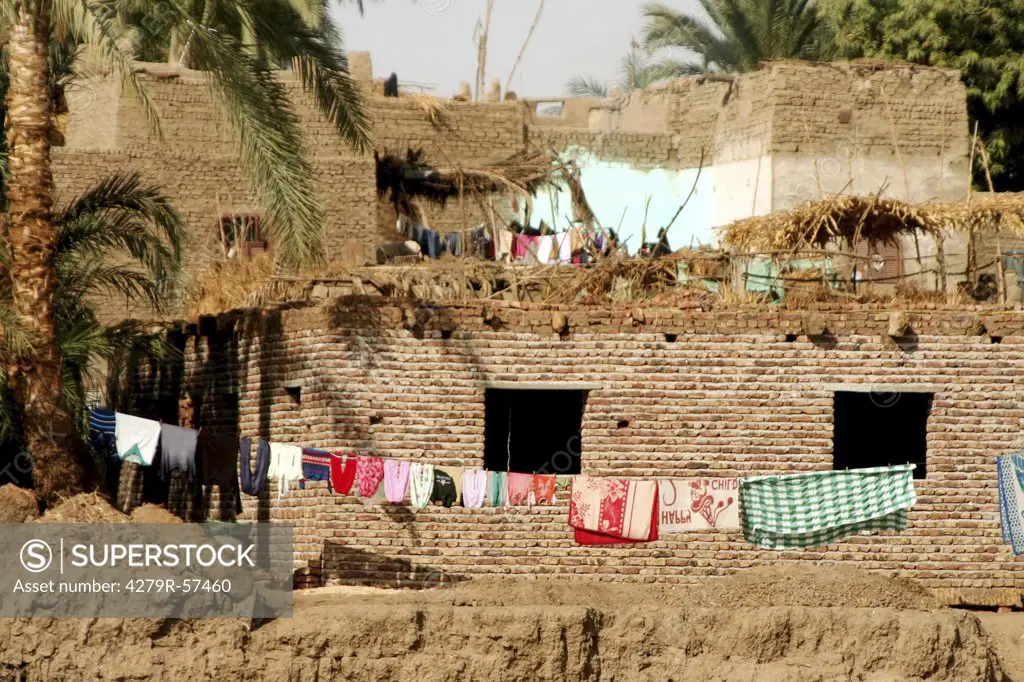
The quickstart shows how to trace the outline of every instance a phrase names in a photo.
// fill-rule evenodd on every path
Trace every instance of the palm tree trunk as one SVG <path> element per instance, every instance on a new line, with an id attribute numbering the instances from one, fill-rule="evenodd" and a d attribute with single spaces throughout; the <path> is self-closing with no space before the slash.
<path id="1" fill-rule="evenodd" d="M 52 222 L 53 186 L 51 173 L 49 132 L 52 124 L 52 103 L 48 86 L 49 1 L 43 0 L 33 3 L 16 2 L 19 17 L 9 41 L 10 79 L 6 135 L 9 152 L 8 198 L 10 214 L 9 243 L 12 259 L 10 271 L 15 309 L 34 349 L 30 357 L 9 366 L 8 379 L 20 412 L 27 449 L 33 465 L 33 476 L 39 496 L 47 500 L 81 491 L 83 471 L 78 455 L 77 439 L 61 391 L 62 362 L 56 340 L 53 303 L 56 230 Z"/>

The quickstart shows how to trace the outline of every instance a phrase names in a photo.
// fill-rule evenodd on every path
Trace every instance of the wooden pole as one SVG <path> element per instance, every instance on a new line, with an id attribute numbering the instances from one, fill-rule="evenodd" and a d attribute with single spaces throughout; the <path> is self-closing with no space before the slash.
<path id="1" fill-rule="evenodd" d="M 1006 296 L 1005 273 L 1003 262 L 1003 254 L 1001 244 L 1001 224 L 995 225 L 997 273 L 997 278 L 999 298 L 1001 302 L 1006 302 Z M 990 164 L 988 154 L 983 142 L 979 140 L 977 143 L 984 167 L 988 187 L 990 193 L 995 193 L 994 184 L 990 172 Z"/>
<path id="2" fill-rule="evenodd" d="M 540 0 L 540 2 L 535 17 L 509 75 L 505 85 L 505 93 L 509 92 L 511 88 L 511 83 L 514 75 L 518 67 L 527 47 L 539 23 L 546 0 Z"/>
<path id="3" fill-rule="evenodd" d="M 974 233 L 974 224 L 972 219 L 969 223 L 968 234 L 967 272 L 968 282 L 972 287 L 977 278 L 976 259 Z M 969 216 L 973 192 L 973 172 L 974 158 L 977 146 L 978 136 L 978 123 L 976 120 L 970 152 L 968 174 L 968 191 L 966 203 Z"/>

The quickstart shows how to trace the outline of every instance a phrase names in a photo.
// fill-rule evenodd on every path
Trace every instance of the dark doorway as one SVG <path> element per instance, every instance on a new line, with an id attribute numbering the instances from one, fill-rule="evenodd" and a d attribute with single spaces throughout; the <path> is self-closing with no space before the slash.
<path id="1" fill-rule="evenodd" d="M 912 463 L 917 465 L 913 478 L 922 479 L 926 477 L 926 445 L 927 421 L 932 405 L 933 393 L 861 392 L 836 392 L 834 398 L 834 469 L 838 470 L 875 467 Z"/>
<path id="2" fill-rule="evenodd" d="M 581 470 L 581 428 L 587 392 L 575 390 L 519 390 L 487 389 L 485 393 L 485 468 L 489 470 L 547 474 L 579 474 Z"/>

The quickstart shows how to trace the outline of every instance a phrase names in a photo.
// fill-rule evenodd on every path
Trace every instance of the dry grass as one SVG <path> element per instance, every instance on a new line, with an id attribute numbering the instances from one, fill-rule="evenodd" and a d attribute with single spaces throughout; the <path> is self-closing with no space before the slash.
<path id="1" fill-rule="evenodd" d="M 274 280 L 274 262 L 271 254 L 260 254 L 252 259 L 235 259 L 228 261 L 217 261 L 207 268 L 196 282 L 187 304 L 187 311 L 189 316 L 213 314 L 246 306 L 248 295 L 261 285 Z"/>
<path id="2" fill-rule="evenodd" d="M 723 242 L 730 247 L 747 252 L 771 253 L 809 249 L 822 249 L 829 243 L 864 241 L 871 243 L 894 243 L 901 234 L 936 234 L 939 230 L 927 207 L 907 204 L 898 201 L 873 197 L 834 196 L 827 199 L 806 203 L 793 210 L 737 221 L 723 231 Z"/>
<path id="3" fill-rule="evenodd" d="M 1024 236 L 1024 193 L 998 193 L 973 196 L 970 201 L 926 205 L 925 209 L 933 221 L 940 227 L 947 230 L 992 229 L 1010 233 L 1017 236 Z"/>

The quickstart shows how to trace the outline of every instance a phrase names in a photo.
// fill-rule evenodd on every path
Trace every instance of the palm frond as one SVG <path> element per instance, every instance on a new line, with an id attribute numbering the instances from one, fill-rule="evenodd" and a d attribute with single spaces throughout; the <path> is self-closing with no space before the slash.
<path id="1" fill-rule="evenodd" d="M 574 76 L 567 82 L 566 89 L 568 94 L 575 97 L 599 97 L 603 98 L 608 96 L 608 89 L 606 85 L 591 77 Z"/>
<path id="2" fill-rule="evenodd" d="M 190 58 L 195 68 L 209 72 L 211 86 L 239 140 L 241 161 L 258 195 L 265 201 L 267 226 L 276 245 L 281 262 L 291 266 L 314 263 L 321 260 L 323 223 L 316 193 L 311 181 L 312 169 L 306 157 L 297 119 L 284 87 L 260 61 L 245 52 L 240 41 L 196 22 L 172 0 L 166 0 L 175 10 L 177 19 L 189 30 Z"/>
<path id="3" fill-rule="evenodd" d="M 236 0 L 244 22 L 252 32 L 253 41 L 281 63 L 292 63 L 304 88 L 311 93 L 321 112 L 335 127 L 341 136 L 362 152 L 369 148 L 370 119 L 363 105 L 363 96 L 349 73 L 347 57 L 340 48 L 341 36 L 325 13 L 312 17 L 319 25 L 310 26 L 288 0 Z"/>

